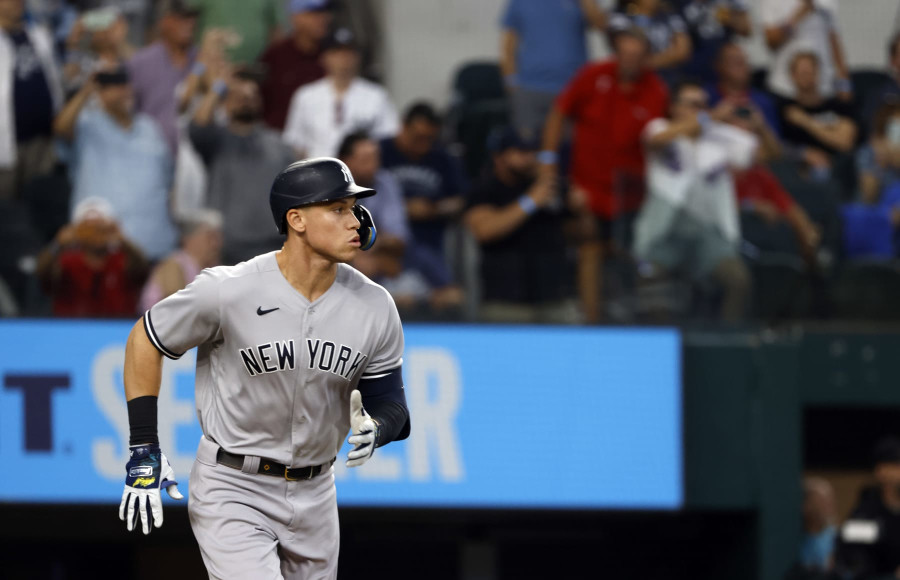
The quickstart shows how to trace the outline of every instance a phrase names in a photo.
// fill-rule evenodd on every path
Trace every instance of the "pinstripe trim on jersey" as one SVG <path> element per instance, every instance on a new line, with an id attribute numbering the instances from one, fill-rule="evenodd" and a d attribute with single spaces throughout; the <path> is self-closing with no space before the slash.
<path id="1" fill-rule="evenodd" d="M 178 360 L 183 354 L 177 354 L 165 347 L 158 338 L 157 336 L 150 317 L 150 310 L 147 310 L 143 317 L 144 328 L 147 335 L 154 347 L 167 357 L 174 360 Z"/>
<path id="2" fill-rule="evenodd" d="M 394 372 L 401 367 L 403 361 L 401 357 L 394 366 L 387 370 L 383 372 L 375 374 L 364 374 L 361 376 L 361 380 L 365 380 L 376 379 L 382 378 Z"/>

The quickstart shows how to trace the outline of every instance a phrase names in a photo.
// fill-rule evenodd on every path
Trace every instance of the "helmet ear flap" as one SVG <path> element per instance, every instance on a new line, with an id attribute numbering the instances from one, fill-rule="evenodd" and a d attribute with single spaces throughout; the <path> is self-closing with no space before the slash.
<path id="1" fill-rule="evenodd" d="M 371 214 L 368 209 L 361 205 L 357 204 L 352 207 L 354 215 L 360 223 L 360 227 L 356 230 L 360 237 L 360 249 L 365 251 L 369 249 L 374 245 L 377 235 L 377 231 Z"/>

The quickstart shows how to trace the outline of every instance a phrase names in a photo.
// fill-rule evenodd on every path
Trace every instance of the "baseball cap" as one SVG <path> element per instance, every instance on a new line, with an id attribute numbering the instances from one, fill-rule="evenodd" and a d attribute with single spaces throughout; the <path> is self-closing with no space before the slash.
<path id="1" fill-rule="evenodd" d="M 186 0 L 163 0 L 161 8 L 162 8 L 162 14 L 171 14 L 187 18 L 194 18 L 199 16 L 201 12 L 200 7 Z"/>
<path id="2" fill-rule="evenodd" d="M 119 9 L 114 6 L 105 6 L 107 7 L 98 8 L 84 12 L 81 17 L 81 22 L 85 29 L 89 31 L 94 32 L 105 30 L 114 24 L 120 15 Z"/>
<path id="3" fill-rule="evenodd" d="M 338 28 L 323 42 L 322 49 L 323 51 L 333 49 L 345 49 L 358 50 L 358 46 L 354 35 L 350 29 L 346 28 Z"/>
<path id="4" fill-rule="evenodd" d="M 105 219 L 110 220 L 115 219 L 115 214 L 111 203 L 106 199 L 96 196 L 90 196 L 80 201 L 74 208 L 72 216 L 72 222 L 76 223 L 88 219 Z"/>
<path id="5" fill-rule="evenodd" d="M 293 14 L 316 11 L 328 11 L 336 9 L 332 0 L 291 0 L 288 6 L 289 13 Z"/>
<path id="6" fill-rule="evenodd" d="M 504 126 L 492 130 L 488 137 L 487 146 L 488 151 L 495 154 L 504 152 L 509 149 L 518 149 L 528 151 L 533 151 L 538 149 L 539 145 L 536 139 L 530 136 L 523 134 L 510 126 Z"/>

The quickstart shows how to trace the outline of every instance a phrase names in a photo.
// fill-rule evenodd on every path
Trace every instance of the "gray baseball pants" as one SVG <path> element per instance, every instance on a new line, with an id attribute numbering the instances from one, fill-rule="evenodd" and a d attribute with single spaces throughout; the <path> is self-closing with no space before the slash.
<path id="1" fill-rule="evenodd" d="M 333 468 L 309 480 L 289 481 L 283 478 L 255 473 L 259 458 L 246 458 L 242 471 L 216 463 L 217 444 L 202 437 L 190 476 L 188 511 L 192 528 L 210 578 L 218 580 L 314 580 L 336 578 L 339 547 L 339 528 Z"/>

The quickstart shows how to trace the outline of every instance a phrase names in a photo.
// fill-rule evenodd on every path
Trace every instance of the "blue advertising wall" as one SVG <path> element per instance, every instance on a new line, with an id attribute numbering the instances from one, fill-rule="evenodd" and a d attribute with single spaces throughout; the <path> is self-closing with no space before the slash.
<path id="1" fill-rule="evenodd" d="M 353 470 L 343 467 L 347 446 L 340 453 L 335 472 L 340 506 L 497 507 L 640 509 L 678 509 L 682 504 L 681 346 L 678 332 L 670 329 L 638 329 L 407 325 L 403 373 L 412 420 L 411 438 L 379 449 L 369 463 Z M 116 322 L 0 321 L 0 466 L 0 502 L 119 502 L 122 491 L 128 429 L 122 380 L 125 340 L 132 324 Z M 159 429 L 161 444 L 184 491 L 200 432 L 193 405 L 193 351 L 178 361 L 165 360 L 160 398 Z"/>

